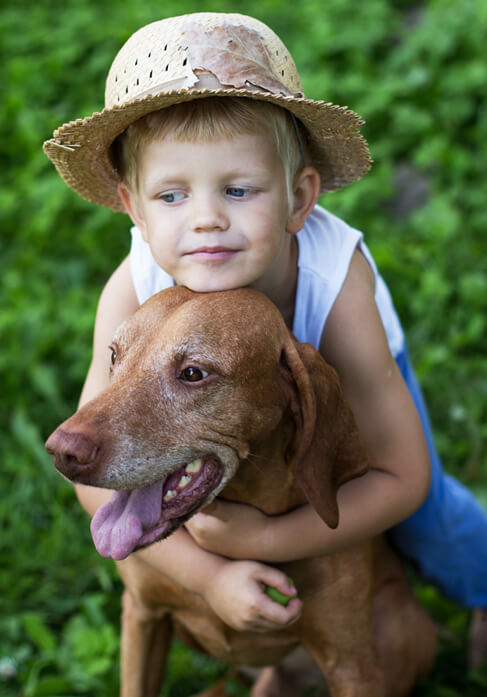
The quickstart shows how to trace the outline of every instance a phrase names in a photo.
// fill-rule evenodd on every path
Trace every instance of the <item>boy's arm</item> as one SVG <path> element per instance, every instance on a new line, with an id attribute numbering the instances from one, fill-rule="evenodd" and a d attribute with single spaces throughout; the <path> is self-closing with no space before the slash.
<path id="1" fill-rule="evenodd" d="M 139 306 L 132 280 L 130 268 L 130 260 L 127 256 L 114 272 L 106 284 L 99 299 L 95 322 L 92 359 L 80 398 L 79 408 L 108 386 L 109 380 L 110 357 L 111 353 L 108 347 L 118 326 L 135 312 Z"/>
<path id="2" fill-rule="evenodd" d="M 233 561 L 202 549 L 182 527 L 162 542 L 152 545 L 131 555 L 142 565 L 146 565 L 186 589 L 203 597 L 225 623 L 237 630 L 269 631 L 290 625 L 298 619 L 302 605 L 300 598 L 293 598 L 285 608 L 274 602 L 264 593 L 265 585 L 273 586 L 285 594 L 292 595 L 296 592 L 290 584 L 286 575 L 277 569 L 252 561 Z M 94 514 L 98 507 L 107 501 L 113 492 L 109 490 L 77 485 L 77 492 L 79 500 L 90 515 Z"/>
<path id="3" fill-rule="evenodd" d="M 139 560 L 186 588 L 203 596 L 224 621 L 237 629 L 250 629 L 261 631 L 283 627 L 295 621 L 299 615 L 301 604 L 298 599 L 292 600 L 286 608 L 271 601 L 263 591 L 266 584 L 276 587 L 284 593 L 292 594 L 286 575 L 276 569 L 253 562 L 231 562 L 226 558 L 210 553 L 198 546 L 184 529 L 180 529 L 166 540 L 135 553 Z M 108 386 L 109 380 L 110 352 L 108 347 L 119 324 L 135 312 L 139 305 L 133 286 L 128 257 L 117 269 L 107 283 L 100 298 L 95 323 L 93 357 L 80 399 L 80 407 Z M 92 516 L 101 505 L 109 500 L 113 494 L 112 490 L 76 485 L 76 493 L 83 508 Z"/>
<path id="4" fill-rule="evenodd" d="M 360 253 L 356 251 L 348 276 L 327 321 L 321 347 L 324 358 L 338 370 L 344 392 L 352 409 L 370 460 L 371 469 L 366 475 L 345 484 L 338 490 L 339 524 L 335 530 L 329 529 L 310 505 L 303 506 L 286 515 L 269 517 L 247 506 L 219 503 L 206 514 L 195 516 L 188 527 L 195 539 L 207 549 L 236 558 L 251 556 L 269 562 L 286 561 L 333 552 L 380 533 L 409 516 L 419 507 L 427 495 L 430 473 L 429 458 L 420 421 L 406 385 L 390 352 L 375 301 L 373 277 L 367 262 Z"/>
<path id="5" fill-rule="evenodd" d="M 108 386 L 109 382 L 110 355 L 109 346 L 115 331 L 122 322 L 134 313 L 139 305 L 131 277 L 129 257 L 126 257 L 112 275 L 103 289 L 98 305 L 94 329 L 93 350 L 92 358 L 79 401 L 78 409 Z M 109 490 L 81 485 L 74 485 L 79 500 L 84 509 L 92 516 L 98 508 L 110 498 L 113 492 Z"/>

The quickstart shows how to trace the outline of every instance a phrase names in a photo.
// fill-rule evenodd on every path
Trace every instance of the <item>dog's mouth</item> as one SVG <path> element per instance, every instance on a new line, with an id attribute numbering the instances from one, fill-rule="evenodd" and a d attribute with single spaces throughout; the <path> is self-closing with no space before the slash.
<path id="1" fill-rule="evenodd" d="M 164 479 L 147 486 L 129 491 L 115 491 L 111 499 L 98 509 L 91 522 L 91 532 L 97 550 L 102 556 L 122 560 L 134 551 L 166 537 L 172 533 L 210 500 L 210 496 L 221 481 L 224 470 L 222 463 L 215 455 L 209 455 L 190 462 L 169 475 Z"/>

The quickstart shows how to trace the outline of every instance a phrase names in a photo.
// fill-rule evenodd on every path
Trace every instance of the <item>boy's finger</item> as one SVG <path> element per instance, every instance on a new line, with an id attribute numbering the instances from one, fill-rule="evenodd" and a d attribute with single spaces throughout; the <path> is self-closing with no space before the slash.
<path id="1" fill-rule="evenodd" d="M 259 577 L 266 587 L 274 588 L 279 593 L 285 596 L 292 597 L 296 596 L 298 592 L 294 584 L 293 579 L 279 570 L 272 567 L 263 566 L 261 572 L 259 569 Z"/>
<path id="2" fill-rule="evenodd" d="M 295 622 L 299 617 L 301 613 L 302 605 L 301 601 L 297 597 L 290 601 L 289 605 L 285 607 L 265 597 L 265 600 L 262 601 L 262 606 L 261 611 L 266 620 L 271 623 L 281 627 L 287 626 Z"/>

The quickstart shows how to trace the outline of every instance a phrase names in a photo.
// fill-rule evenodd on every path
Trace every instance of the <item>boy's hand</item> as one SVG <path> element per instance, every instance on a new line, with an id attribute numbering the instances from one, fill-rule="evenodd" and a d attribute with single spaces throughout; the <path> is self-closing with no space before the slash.
<path id="1" fill-rule="evenodd" d="M 198 545 L 208 551 L 234 559 L 265 559 L 265 533 L 268 528 L 269 517 L 253 506 L 225 501 L 218 499 L 184 524 L 186 528 Z"/>
<path id="2" fill-rule="evenodd" d="M 214 611 L 226 624 L 239 631 L 252 631 L 263 632 L 282 629 L 294 623 L 300 616 L 302 604 L 299 598 L 293 598 L 286 607 L 270 599 L 265 592 L 267 586 L 276 587 L 282 594 L 291 595 L 297 592 L 290 584 L 286 575 L 277 569 L 250 561 L 231 561 L 220 566 L 207 585 L 204 596 Z"/>

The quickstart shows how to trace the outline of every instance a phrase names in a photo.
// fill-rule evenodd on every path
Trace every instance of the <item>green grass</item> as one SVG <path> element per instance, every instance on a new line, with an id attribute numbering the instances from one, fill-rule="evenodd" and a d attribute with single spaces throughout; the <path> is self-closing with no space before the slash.
<path id="1" fill-rule="evenodd" d="M 284 38 L 298 63 L 307 95 L 351 106 L 367 120 L 364 128 L 375 162 L 372 172 L 358 184 L 323 199 L 324 205 L 362 230 L 391 289 L 408 335 L 410 350 L 429 403 L 439 449 L 447 470 L 473 488 L 483 503 L 487 503 L 487 353 L 486 349 L 487 285 L 485 166 L 487 159 L 487 122 L 485 40 L 487 33 L 487 5 L 477 0 L 426 0 L 421 4 L 402 0 L 303 0 L 299 3 L 277 0 L 208 0 L 203 7 L 195 0 L 166 0 L 162 3 L 79 0 L 7 0 L 0 10 L 0 50 L 2 78 L 0 201 L 1 246 L 0 331 L 0 452 L 2 456 L 0 514 L 0 694 L 9 697 L 116 695 L 118 691 L 119 582 L 112 564 L 100 558 L 93 549 L 87 523 L 70 486 L 57 475 L 42 446 L 52 429 L 74 410 L 90 358 L 91 334 L 97 297 L 108 276 L 128 250 L 128 220 L 80 200 L 63 184 L 40 148 L 59 124 L 101 108 L 105 73 L 116 51 L 134 29 L 161 16 L 199 10 L 242 11 L 264 19 Z M 487 669 L 469 675 L 466 666 L 467 613 L 417 581 L 418 594 L 441 626 L 441 647 L 434 673 L 414 694 L 424 697 L 479 697 L 487 693 Z M 171 656 L 167 696 L 187 695 L 214 680 L 225 668 L 177 646 Z"/>

